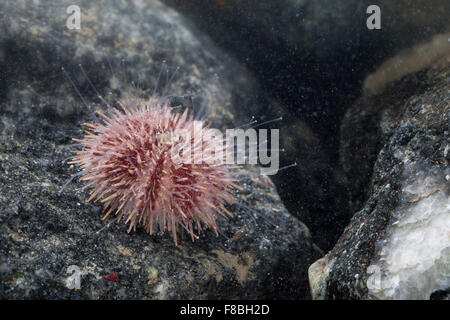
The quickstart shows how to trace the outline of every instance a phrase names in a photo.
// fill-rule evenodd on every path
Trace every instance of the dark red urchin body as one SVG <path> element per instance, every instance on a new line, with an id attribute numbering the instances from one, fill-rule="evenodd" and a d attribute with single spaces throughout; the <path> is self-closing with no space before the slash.
<path id="1" fill-rule="evenodd" d="M 178 229 L 184 229 L 189 233 L 194 241 L 194 226 L 200 233 L 202 225 L 213 228 L 217 232 L 216 220 L 217 212 L 223 215 L 232 215 L 223 205 L 233 199 L 231 187 L 234 181 L 224 161 L 212 164 L 205 161 L 190 163 L 174 161 L 173 152 L 190 146 L 194 155 L 202 151 L 206 154 L 212 150 L 223 149 L 223 145 L 218 145 L 217 140 L 211 138 L 202 121 L 195 120 L 187 116 L 187 110 L 182 114 L 174 114 L 170 106 L 139 102 L 133 107 L 123 107 L 124 112 L 113 109 L 109 117 L 99 112 L 105 123 L 87 124 L 86 136 L 82 140 L 76 139 L 83 146 L 81 150 L 73 151 L 79 154 L 71 163 L 81 164 L 83 175 L 82 180 L 89 180 L 88 186 L 92 187 L 92 193 L 88 201 L 101 199 L 105 210 L 109 209 L 103 219 L 115 210 L 119 221 L 123 218 L 129 226 L 128 232 L 141 224 L 151 235 L 156 228 L 163 232 L 167 230 L 172 234 L 176 245 Z M 187 141 L 186 137 L 176 132 L 191 132 L 191 141 Z M 195 130 L 194 126 L 200 124 L 201 130 Z"/>

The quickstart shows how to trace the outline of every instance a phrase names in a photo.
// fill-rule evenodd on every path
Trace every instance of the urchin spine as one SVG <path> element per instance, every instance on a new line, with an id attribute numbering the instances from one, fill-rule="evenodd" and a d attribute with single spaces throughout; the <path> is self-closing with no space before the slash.
<path id="1" fill-rule="evenodd" d="M 195 237 L 194 227 L 200 232 L 203 225 L 213 228 L 217 234 L 216 212 L 225 216 L 232 215 L 223 205 L 234 200 L 231 187 L 234 181 L 224 163 L 176 163 L 171 156 L 179 148 L 192 150 L 193 154 L 211 154 L 211 150 L 217 150 L 224 147 L 208 135 L 208 129 L 201 120 L 201 131 L 194 128 L 199 122 L 188 116 L 187 110 L 182 114 L 174 114 L 167 104 L 161 105 L 136 99 L 132 104 L 126 107 L 121 105 L 125 112 L 112 108 L 109 116 L 97 111 L 104 123 L 84 123 L 87 127 L 86 134 L 83 139 L 73 139 L 83 146 L 81 150 L 74 150 L 79 155 L 70 162 L 80 164 L 84 176 L 80 179 L 89 182 L 85 187 L 92 187 L 92 192 L 88 201 L 101 201 L 106 211 L 104 219 L 114 210 L 118 220 L 125 219 L 125 223 L 129 224 L 128 233 L 140 224 L 151 234 L 156 230 L 155 225 L 162 232 L 168 230 L 173 236 L 175 243 L 178 243 L 177 233 L 180 226 L 190 234 L 193 241 Z M 182 136 L 175 134 L 180 129 L 195 135 L 188 141 Z"/>

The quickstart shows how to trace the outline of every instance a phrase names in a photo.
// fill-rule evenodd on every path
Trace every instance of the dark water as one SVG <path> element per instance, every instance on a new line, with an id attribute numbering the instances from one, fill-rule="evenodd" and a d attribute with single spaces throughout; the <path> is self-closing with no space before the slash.
<path id="1" fill-rule="evenodd" d="M 283 166 L 295 162 L 308 167 L 303 170 L 299 168 L 280 173 L 273 177 L 280 194 L 289 210 L 295 214 L 309 226 L 317 243 L 326 251 L 332 247 L 353 213 L 348 204 L 347 183 L 341 173 L 339 161 L 340 125 L 345 112 L 361 94 L 365 77 L 376 69 L 381 62 L 409 46 L 428 38 L 434 33 L 445 30 L 446 18 L 439 8 L 441 4 L 432 4 L 424 1 L 396 2 L 384 1 L 380 4 L 380 29 L 369 29 L 366 23 L 372 14 L 366 13 L 371 1 L 335 1 L 331 3 L 326 1 L 251 1 L 244 3 L 237 1 L 189 1 L 165 0 L 168 4 L 186 14 L 201 31 L 207 33 L 219 47 L 247 66 L 258 80 L 263 92 L 282 106 L 284 121 L 281 125 L 281 143 L 288 140 L 282 129 L 300 121 L 307 124 L 317 137 L 319 142 L 311 144 L 284 144 L 291 151 L 281 159 Z M 269 106 L 261 116 L 274 117 Z M 436 19 L 434 24 L 429 19 Z"/>

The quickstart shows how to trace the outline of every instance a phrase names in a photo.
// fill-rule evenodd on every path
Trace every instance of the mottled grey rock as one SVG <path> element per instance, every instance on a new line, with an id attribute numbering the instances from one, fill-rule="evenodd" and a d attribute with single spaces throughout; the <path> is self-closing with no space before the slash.
<path id="1" fill-rule="evenodd" d="M 444 297 L 450 286 L 449 269 L 450 250 L 449 161 L 450 135 L 449 131 L 450 115 L 449 101 L 450 83 L 450 55 L 423 70 L 410 74 L 395 82 L 388 84 L 380 94 L 362 96 L 347 112 L 341 130 L 341 160 L 349 179 L 353 201 L 352 206 L 357 211 L 334 248 L 324 257 L 313 264 L 309 270 L 313 299 L 424 299 Z"/>
<path id="2" fill-rule="evenodd" d="M 313 244 L 308 229 L 285 209 L 271 181 L 259 175 L 258 168 L 250 168 L 242 173 L 239 184 L 244 188 L 237 196 L 237 203 L 229 208 L 235 213 L 233 218 L 219 221 L 219 236 L 209 229 L 194 244 L 186 238 L 177 248 L 168 235 L 149 235 L 142 230 L 127 234 L 125 225 L 101 221 L 100 205 L 85 202 L 89 194 L 80 188 L 84 185 L 76 178 L 59 194 L 59 189 L 77 170 L 61 161 L 68 156 L 72 137 L 82 137 L 82 123 L 93 120 L 91 113 L 80 101 L 61 69 L 65 68 L 92 109 L 102 109 L 99 98 L 77 64 L 81 64 L 98 91 L 109 101 L 132 94 L 132 80 L 149 96 L 158 81 L 158 73 L 163 70 L 156 93 L 161 96 L 172 94 L 176 103 L 191 106 L 189 95 L 200 98 L 192 106 L 197 112 L 203 101 L 208 108 L 208 117 L 216 127 L 225 128 L 247 122 L 246 113 L 247 104 L 257 104 L 259 97 L 257 85 L 244 69 L 216 49 L 207 38 L 189 27 L 177 13 L 156 1 L 137 1 L 64 1 L 54 4 L 23 1 L 7 1 L 0 4 L 2 23 L 0 30 L 0 68 L 3 72 L 0 84 L 0 292 L 1 298 L 160 299 L 207 299 L 274 298 L 297 299 L 310 297 L 307 281 L 307 266 L 320 255 L 320 250 Z M 81 30 L 67 30 L 66 25 L 66 7 L 74 3 L 82 9 Z M 70 266 L 81 273 L 80 290 L 68 289 L 72 280 Z M 113 272 L 118 272 L 118 282 L 108 281 L 105 276 L 114 281 Z M 176 67 L 181 68 L 171 80 Z"/>

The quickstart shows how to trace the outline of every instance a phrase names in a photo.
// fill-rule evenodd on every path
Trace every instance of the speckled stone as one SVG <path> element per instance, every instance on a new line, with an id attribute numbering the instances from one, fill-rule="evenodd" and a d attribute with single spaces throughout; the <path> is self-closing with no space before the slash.
<path id="1" fill-rule="evenodd" d="M 82 123 L 93 120 L 91 112 L 81 102 L 60 69 L 63 65 L 92 109 L 104 109 L 78 64 L 82 65 L 96 89 L 110 101 L 133 94 L 131 80 L 140 87 L 144 94 L 151 94 L 157 82 L 159 95 L 176 95 L 175 102 L 198 110 L 204 101 L 208 117 L 215 127 L 225 128 L 247 122 L 246 112 L 247 104 L 260 103 L 258 87 L 245 70 L 214 47 L 208 39 L 193 29 L 174 11 L 155 0 L 137 1 L 61 1 L 57 4 L 44 2 L 8 1 L 0 4 L 2 19 L 0 33 L 0 187 L 0 297 L 11 299 L 25 298 L 66 299 L 243 299 L 269 298 L 302 299 L 310 297 L 307 279 L 307 266 L 322 254 L 312 241 L 308 229 L 285 209 L 271 181 L 259 175 L 258 168 L 250 168 L 241 173 L 239 184 L 243 187 L 230 209 L 234 214 L 233 218 L 219 221 L 219 236 L 209 229 L 194 244 L 187 238 L 177 248 L 169 235 L 149 235 L 142 230 L 127 234 L 125 225 L 101 221 L 101 205 L 85 203 L 89 193 L 80 189 L 84 185 L 76 178 L 59 194 L 61 187 L 77 170 L 61 161 L 70 155 L 71 138 L 82 136 Z M 65 27 L 66 7 L 76 3 L 82 10 L 81 30 L 69 30 Z M 71 266 L 80 271 L 80 289 L 70 289 Z M 189 94 L 197 98 L 192 105 Z M 157 76 L 163 70 L 159 83 Z"/>
<path id="2" fill-rule="evenodd" d="M 450 8 L 448 1 L 404 0 L 397 1 L 381 0 L 376 3 L 381 9 L 381 31 L 368 31 L 365 20 L 370 16 L 366 12 L 367 8 L 375 3 L 368 0 L 329 1 L 325 0 L 290 0 L 268 1 L 251 0 L 245 1 L 235 0 L 211 1 L 206 3 L 201 0 L 162 0 L 183 12 L 199 25 L 211 24 L 216 21 L 222 22 L 216 27 L 208 28 L 208 32 L 221 44 L 226 44 L 233 51 L 253 50 L 267 49 L 263 54 L 273 54 L 275 49 L 285 45 L 301 54 L 308 53 L 320 59 L 347 52 L 347 60 L 336 60 L 332 63 L 341 63 L 345 67 L 350 60 L 359 63 L 366 59 L 379 62 L 390 55 L 421 41 L 436 33 L 449 30 L 447 13 Z M 239 37 L 240 33 L 251 34 L 255 39 L 250 44 L 245 37 Z M 373 54 L 369 57 L 365 51 L 365 46 L 370 46 Z M 225 33 L 231 28 L 235 29 L 234 33 Z M 305 61 L 310 57 L 304 56 Z"/>
<path id="3" fill-rule="evenodd" d="M 341 128 L 341 160 L 349 179 L 356 212 L 337 244 L 327 255 L 313 264 L 309 270 L 313 299 L 365 299 L 369 298 L 398 299 L 412 299 L 445 298 L 445 292 L 450 286 L 448 275 L 448 239 L 448 226 L 445 222 L 445 216 L 449 214 L 448 202 L 449 196 L 449 162 L 448 153 L 450 141 L 449 127 L 450 119 L 449 98 L 450 80 L 450 60 L 447 56 L 424 70 L 408 75 L 386 87 L 380 94 L 363 96 L 348 110 Z M 421 236 L 428 237 L 422 241 L 418 240 Z M 401 253 L 394 253 L 403 246 Z M 434 225 L 435 221 L 444 221 Z M 431 237 L 432 232 L 439 233 Z"/>

